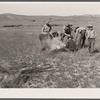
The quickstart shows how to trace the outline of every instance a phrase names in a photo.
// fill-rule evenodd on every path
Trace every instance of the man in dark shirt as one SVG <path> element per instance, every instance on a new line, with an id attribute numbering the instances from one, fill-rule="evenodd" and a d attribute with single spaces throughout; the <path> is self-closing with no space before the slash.
<path id="1" fill-rule="evenodd" d="M 69 36 L 68 37 L 68 42 L 66 44 L 66 49 L 67 47 L 69 51 L 74 51 L 72 52 L 76 51 L 76 45 L 74 39 L 73 41 L 73 36 L 71 35 Z"/>
<path id="2" fill-rule="evenodd" d="M 73 32 L 72 25 L 73 24 L 70 24 L 63 26 L 63 35 L 61 39 L 62 43 L 64 40 L 65 36 L 71 35 L 72 30 Z"/>

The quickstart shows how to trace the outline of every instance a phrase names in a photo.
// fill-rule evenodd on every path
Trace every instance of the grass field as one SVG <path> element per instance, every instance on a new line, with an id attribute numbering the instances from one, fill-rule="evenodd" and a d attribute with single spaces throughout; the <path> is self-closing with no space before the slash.
<path id="1" fill-rule="evenodd" d="M 50 19 L 52 25 L 58 25 L 53 27 L 53 31 L 62 31 L 62 25 L 64 25 L 68 23 L 72 23 L 74 27 L 79 26 L 87 27 L 85 26 L 89 23 L 87 22 L 92 22 L 97 33 L 97 36 L 96 45 L 99 49 L 100 43 L 99 45 L 100 37 L 100 33 L 99 35 L 100 30 L 99 25 L 100 27 L 100 17 L 98 16 L 87 15 L 79 16 L 71 16 L 67 17 L 53 16 L 25 16 L 9 14 L 3 14 L 1 15 L 0 16 L 0 87 L 3 88 L 96 88 L 94 87 L 99 88 L 100 86 L 100 53 L 96 53 L 94 56 L 90 57 L 87 48 L 84 48 L 75 53 L 62 52 L 60 51 L 56 52 L 52 52 L 44 51 L 46 52 L 41 52 L 41 45 L 38 36 L 41 32 L 41 29 L 44 24 L 46 20 Z"/>

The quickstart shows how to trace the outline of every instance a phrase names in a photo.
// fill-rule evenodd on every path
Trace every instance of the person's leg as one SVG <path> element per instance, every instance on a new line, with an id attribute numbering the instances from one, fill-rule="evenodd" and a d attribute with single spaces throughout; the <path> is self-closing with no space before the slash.
<path id="1" fill-rule="evenodd" d="M 69 49 L 65 47 L 64 47 L 60 49 L 60 51 L 67 52 L 69 51 Z"/>
<path id="2" fill-rule="evenodd" d="M 85 42 L 86 38 L 84 35 L 82 38 L 82 43 L 81 47 L 82 49 L 85 45 Z"/>
<path id="3" fill-rule="evenodd" d="M 39 41 L 40 39 L 42 49 L 40 50 L 44 50 L 44 40 L 43 42 L 44 38 L 44 34 L 40 34 L 39 37 Z"/>
<path id="4" fill-rule="evenodd" d="M 42 51 L 46 50 L 45 45 L 45 43 L 43 39 L 41 42 L 42 50 L 41 48 Z"/>
<path id="5" fill-rule="evenodd" d="M 45 35 L 44 44 L 45 50 L 49 50 L 50 49 L 50 45 L 49 47 L 50 43 L 49 45 L 51 39 L 50 36 L 49 32 L 48 34 Z"/>
<path id="6" fill-rule="evenodd" d="M 78 50 L 81 49 L 81 44 L 82 40 L 81 39 L 81 35 L 79 33 L 78 38 L 77 46 Z"/>
<path id="7" fill-rule="evenodd" d="M 46 47 L 47 43 L 46 45 L 46 40 L 48 37 L 48 35 L 46 34 L 44 34 L 43 33 L 41 43 L 43 52 L 45 49 L 46 51 Z"/>
<path id="8" fill-rule="evenodd" d="M 88 39 L 88 48 L 90 54 L 91 52 L 91 39 Z"/>
<path id="9" fill-rule="evenodd" d="M 95 39 L 91 39 L 91 53 L 95 52 L 94 51 Z"/>

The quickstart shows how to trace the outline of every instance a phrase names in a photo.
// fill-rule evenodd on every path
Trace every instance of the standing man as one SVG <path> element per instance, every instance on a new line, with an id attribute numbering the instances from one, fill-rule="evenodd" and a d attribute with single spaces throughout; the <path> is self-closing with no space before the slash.
<path id="1" fill-rule="evenodd" d="M 42 46 L 42 50 L 46 50 L 48 48 L 47 39 L 49 39 L 51 35 L 50 36 L 52 29 L 52 28 L 50 24 L 49 25 L 49 21 L 46 21 L 46 22 L 42 29 L 42 34 L 39 35 L 39 38 Z"/>
<path id="2" fill-rule="evenodd" d="M 88 25 L 87 28 L 87 32 L 86 36 L 88 40 L 88 49 L 91 57 L 92 53 L 93 55 L 95 43 L 96 34 L 95 30 L 94 30 L 92 25 Z"/>

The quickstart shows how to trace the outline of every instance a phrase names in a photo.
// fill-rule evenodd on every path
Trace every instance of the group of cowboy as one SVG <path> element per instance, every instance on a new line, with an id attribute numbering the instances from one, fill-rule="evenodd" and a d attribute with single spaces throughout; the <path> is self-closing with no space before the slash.
<path id="1" fill-rule="evenodd" d="M 67 42 L 65 47 L 70 51 L 77 51 L 76 44 L 74 39 L 72 35 L 71 34 L 71 33 L 73 30 L 71 27 L 70 31 L 67 30 L 70 24 L 63 26 L 63 34 L 64 34 L 61 41 L 63 42 L 64 37 L 67 36 L 68 41 Z M 94 50 L 95 41 L 96 35 L 96 33 L 94 29 L 93 30 L 93 25 L 89 24 L 88 26 L 87 24 L 86 33 L 87 34 L 85 34 L 88 41 L 88 49 L 90 54 L 93 54 Z M 52 32 L 52 28 L 48 20 L 44 26 L 43 26 L 42 30 L 42 34 L 46 35 L 47 34 L 51 34 Z"/>

